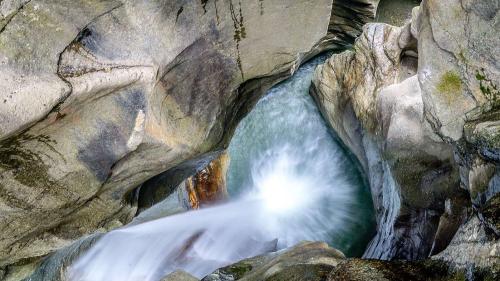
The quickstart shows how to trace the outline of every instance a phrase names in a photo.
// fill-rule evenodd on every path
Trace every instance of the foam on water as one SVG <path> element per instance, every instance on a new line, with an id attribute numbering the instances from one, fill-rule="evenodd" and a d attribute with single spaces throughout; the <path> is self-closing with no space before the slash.
<path id="1" fill-rule="evenodd" d="M 68 270 L 71 281 L 155 281 L 173 270 L 182 269 L 198 277 L 202 277 L 216 269 L 234 262 L 279 248 L 291 246 L 302 240 L 313 240 L 326 241 L 350 255 L 359 255 L 372 235 L 373 227 L 373 216 L 370 196 L 355 166 L 327 128 L 308 93 L 313 68 L 325 58 L 319 58 L 302 67 L 292 78 L 270 90 L 238 127 L 229 149 L 231 162 L 228 173 L 228 188 L 234 200 L 223 205 L 185 213 L 115 230 L 106 235 Z"/>

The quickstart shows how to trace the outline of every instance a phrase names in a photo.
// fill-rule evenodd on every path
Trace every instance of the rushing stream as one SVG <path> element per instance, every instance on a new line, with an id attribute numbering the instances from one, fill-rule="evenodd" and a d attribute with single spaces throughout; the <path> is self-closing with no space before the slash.
<path id="1" fill-rule="evenodd" d="M 302 240 L 322 240 L 343 251 L 349 256 L 360 256 L 373 234 L 374 228 L 373 208 L 368 190 L 354 163 L 326 126 L 308 93 L 311 77 L 315 66 L 323 61 L 325 57 L 319 57 L 300 68 L 293 77 L 270 90 L 238 127 L 229 148 L 231 162 L 228 173 L 228 188 L 232 198 L 231 202 L 217 206 L 172 216 L 112 231 L 101 239 L 69 269 L 69 278 L 73 281 L 156 281 L 174 269 L 183 269 L 198 277 L 202 277 L 218 268 L 242 259 L 285 247 L 291 246 Z"/>

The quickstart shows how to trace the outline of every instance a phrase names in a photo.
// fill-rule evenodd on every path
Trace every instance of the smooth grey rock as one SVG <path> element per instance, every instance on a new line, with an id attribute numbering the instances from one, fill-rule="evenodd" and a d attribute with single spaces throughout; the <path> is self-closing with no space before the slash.
<path id="1" fill-rule="evenodd" d="M 322 51 L 350 44 L 359 33 L 359 26 L 373 17 L 378 0 L 336 1 L 332 10 L 332 0 L 306 1 L 288 1 L 280 0 L 258 1 L 217 0 L 213 1 L 117 1 L 81 0 L 75 1 L 5 0 L 0 2 L 0 83 L 5 91 L 0 94 L 0 239 L 0 268 L 29 257 L 42 257 L 98 229 L 106 231 L 130 222 L 138 206 L 142 210 L 165 198 L 166 194 L 156 194 L 154 185 L 142 184 L 155 176 L 176 172 L 178 183 L 196 171 L 226 146 L 236 125 L 269 87 L 291 75 L 303 61 Z M 152 187 L 142 189 L 136 192 L 139 185 Z"/>
<path id="2" fill-rule="evenodd" d="M 262 8 L 258 1 L 209 1 L 205 3 L 193 0 L 171 1 L 43 1 L 33 0 L 20 5 L 14 5 L 17 9 L 0 32 L 0 82 L 5 90 L 0 95 L 0 229 L 0 267 L 27 257 L 42 256 L 102 227 L 109 229 L 130 221 L 137 209 L 133 190 L 148 179 L 188 161 L 221 149 L 225 146 L 238 122 L 267 88 L 293 73 L 302 61 L 326 47 L 318 44 L 327 33 L 332 4 L 330 0 L 292 2 L 280 0 L 265 1 Z"/>

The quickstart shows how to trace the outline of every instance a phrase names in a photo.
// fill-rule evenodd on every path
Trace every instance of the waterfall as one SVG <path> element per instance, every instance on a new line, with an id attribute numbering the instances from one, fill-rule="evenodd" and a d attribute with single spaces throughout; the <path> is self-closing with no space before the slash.
<path id="1" fill-rule="evenodd" d="M 360 255 L 371 237 L 374 225 L 371 198 L 355 165 L 325 124 L 308 93 L 313 69 L 326 58 L 320 57 L 299 68 L 292 78 L 272 88 L 238 127 L 229 149 L 231 160 L 228 173 L 228 188 L 233 200 L 221 205 L 175 215 L 121 228 L 107 234 L 69 268 L 67 277 L 72 281 L 155 281 L 177 269 L 182 269 L 200 278 L 221 267 L 249 257 L 291 246 L 303 240 L 325 241 L 351 255 Z"/>
<path id="2" fill-rule="evenodd" d="M 394 255 L 396 239 L 394 226 L 401 207 L 401 202 L 399 188 L 394 180 L 389 166 L 382 158 L 378 149 L 370 136 L 365 135 L 362 140 L 368 162 L 371 187 L 373 197 L 375 201 L 375 205 L 377 209 L 377 233 L 368 246 L 362 258 L 371 259 L 375 259 L 390 260 Z"/>

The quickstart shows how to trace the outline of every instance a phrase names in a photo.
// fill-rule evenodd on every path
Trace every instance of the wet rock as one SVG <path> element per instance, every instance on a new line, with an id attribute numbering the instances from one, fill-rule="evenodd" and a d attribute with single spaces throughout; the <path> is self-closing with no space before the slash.
<path id="1" fill-rule="evenodd" d="M 27 272 L 32 274 L 23 279 L 14 277 L 11 280 L 36 281 L 69 281 L 66 276 L 68 267 L 90 248 L 96 243 L 103 234 L 101 233 L 98 233 L 82 238 L 68 246 L 59 250 L 52 255 L 44 259 L 39 263 L 36 264 L 36 270 Z"/>
<path id="2" fill-rule="evenodd" d="M 200 279 L 198 279 L 186 272 L 180 270 L 172 273 L 160 280 L 163 281 L 197 281 Z"/>
<path id="3" fill-rule="evenodd" d="M 202 279 L 204 281 L 263 280 L 313 280 L 336 281 L 385 281 L 408 280 L 417 281 L 440 280 L 454 281 L 461 280 L 494 280 L 498 279 L 498 273 L 490 268 L 456 268 L 453 264 L 446 261 L 434 259 L 427 259 L 419 261 L 406 261 L 400 260 L 388 261 L 356 258 L 346 259 L 343 254 L 327 246 L 323 243 L 313 242 L 307 242 L 281 251 L 244 260 L 220 269 Z"/>
<path id="4" fill-rule="evenodd" d="M 175 167 L 152 178 L 143 183 L 138 189 L 138 214 L 165 200 L 168 197 L 172 197 L 173 193 L 177 193 L 179 198 L 183 198 L 181 201 L 175 200 L 177 202 L 183 202 L 182 206 L 189 209 L 190 205 L 187 199 L 188 198 L 185 185 L 186 179 L 196 174 L 199 170 L 203 169 L 220 154 L 220 152 L 213 152 L 215 153 L 206 154 L 202 157 L 190 160 L 180 164 Z"/>
<path id="5" fill-rule="evenodd" d="M 344 50 L 343 49 L 347 46 L 353 45 L 354 41 L 361 33 L 362 28 L 364 24 L 373 20 L 377 11 L 377 8 L 380 0 L 334 0 L 331 12 L 330 22 L 327 35 L 324 43 L 328 42 L 331 48 Z"/>
<path id="6" fill-rule="evenodd" d="M 467 193 L 464 191 L 454 197 L 446 199 L 445 204 L 445 209 L 443 214 L 441 215 L 434 239 L 430 255 L 434 255 L 439 253 L 443 251 L 448 245 L 454 236 L 461 225 L 466 222 L 468 218 L 471 213 L 471 208 L 467 207 L 470 203 L 469 202 L 470 199 Z"/>
<path id="7" fill-rule="evenodd" d="M 192 209 L 198 209 L 201 207 L 219 203 L 227 199 L 228 195 L 226 187 L 226 175 L 229 164 L 229 155 L 225 152 L 212 161 L 203 169 L 187 179 L 186 178 L 185 187 L 189 194 L 189 199 Z"/>
<path id="8" fill-rule="evenodd" d="M 500 195 L 498 192 L 497 194 L 490 199 L 479 211 L 480 216 L 483 222 L 489 230 L 493 232 L 495 236 L 500 238 Z"/>
<path id="9" fill-rule="evenodd" d="M 273 253 L 244 260 L 232 265 L 219 269 L 201 280 L 206 281 L 253 280 L 257 281 L 286 280 L 300 281 L 303 280 L 325 280 L 329 273 L 345 256 L 339 251 L 329 247 L 326 243 L 316 242 L 303 242 L 293 247 Z"/>
<path id="10" fill-rule="evenodd" d="M 169 171 L 148 181 L 141 186 L 139 192 L 139 203 L 140 211 L 130 224 L 136 224 L 195 209 L 220 203 L 228 199 L 228 195 L 226 187 L 226 174 L 229 163 L 229 157 L 227 153 L 223 152 L 209 163 L 203 168 L 174 187 L 171 185 L 176 183 L 182 176 L 186 177 L 186 173 L 194 168 L 181 169 L 182 173 L 177 168 L 172 171 Z"/>

